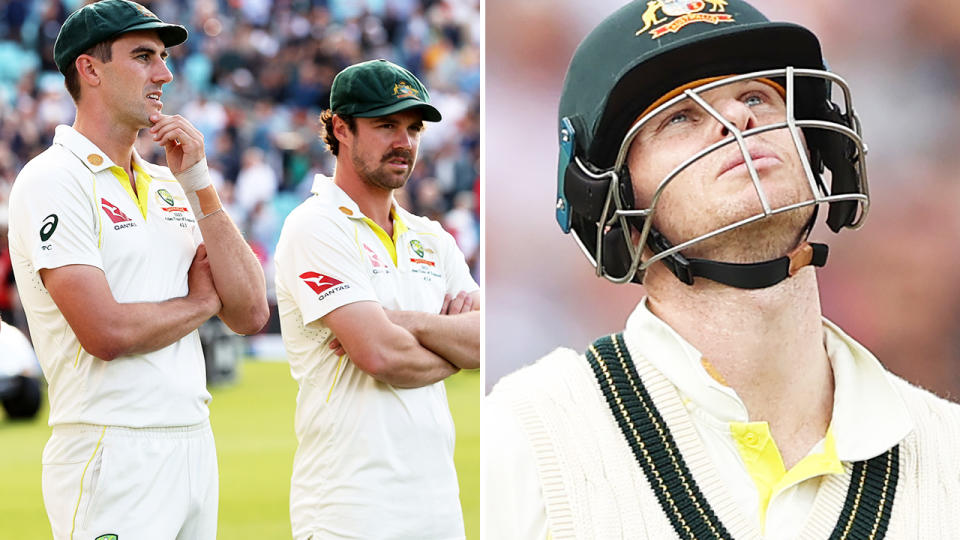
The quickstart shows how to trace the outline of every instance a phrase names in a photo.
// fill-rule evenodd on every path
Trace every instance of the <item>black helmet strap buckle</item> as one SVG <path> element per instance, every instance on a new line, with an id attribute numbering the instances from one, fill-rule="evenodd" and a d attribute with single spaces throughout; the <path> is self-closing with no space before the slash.
<path id="1" fill-rule="evenodd" d="M 758 289 L 770 287 L 794 275 L 805 266 L 824 267 L 828 256 L 828 245 L 804 241 L 785 256 L 770 260 L 756 263 L 733 263 L 694 258 L 687 258 L 677 252 L 661 260 L 664 264 L 679 280 L 688 285 L 693 285 L 695 277 L 702 277 L 726 285 L 743 289 Z M 648 245 L 657 252 L 671 247 L 669 242 L 657 231 L 651 230 Z"/>

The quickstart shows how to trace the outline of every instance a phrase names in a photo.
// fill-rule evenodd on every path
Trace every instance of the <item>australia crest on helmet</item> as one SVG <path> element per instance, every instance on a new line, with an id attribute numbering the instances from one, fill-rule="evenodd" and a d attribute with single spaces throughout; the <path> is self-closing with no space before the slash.
<path id="1" fill-rule="evenodd" d="M 635 32 L 637 36 L 647 33 L 655 40 L 669 33 L 675 33 L 687 25 L 694 23 L 707 23 L 716 25 L 722 23 L 734 22 L 733 16 L 726 12 L 727 0 L 648 0 L 646 9 L 642 15 L 643 26 Z"/>

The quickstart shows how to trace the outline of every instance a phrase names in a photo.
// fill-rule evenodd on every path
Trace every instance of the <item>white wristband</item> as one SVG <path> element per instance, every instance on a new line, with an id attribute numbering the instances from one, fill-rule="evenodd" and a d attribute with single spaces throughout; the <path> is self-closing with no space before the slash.
<path id="1" fill-rule="evenodd" d="M 181 185 L 187 194 L 203 189 L 211 184 L 206 158 L 204 158 L 184 171 L 174 175 L 177 180 Z"/>

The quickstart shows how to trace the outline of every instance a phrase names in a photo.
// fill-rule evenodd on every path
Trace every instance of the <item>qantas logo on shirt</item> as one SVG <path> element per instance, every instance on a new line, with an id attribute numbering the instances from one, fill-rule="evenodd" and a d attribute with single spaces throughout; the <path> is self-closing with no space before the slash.
<path id="1" fill-rule="evenodd" d="M 103 198 L 101 198 L 101 205 L 104 211 L 113 222 L 115 231 L 127 228 L 136 227 L 136 223 L 134 222 L 121 210 L 117 206 Z"/>
<path id="2" fill-rule="evenodd" d="M 311 271 L 300 274 L 299 276 L 304 282 L 308 286 L 318 295 L 318 299 L 321 300 L 335 292 L 349 288 L 349 285 L 343 283 L 335 278 Z"/>
<path id="3" fill-rule="evenodd" d="M 132 221 L 126 214 L 115 205 L 103 198 L 102 197 L 101 204 L 103 209 L 111 220 L 115 223 L 119 223 Z"/>
<path id="4" fill-rule="evenodd" d="M 378 254 L 371 249 L 367 244 L 363 244 L 363 248 L 367 253 L 370 261 L 373 268 L 387 268 L 387 265 L 380 259 Z"/>

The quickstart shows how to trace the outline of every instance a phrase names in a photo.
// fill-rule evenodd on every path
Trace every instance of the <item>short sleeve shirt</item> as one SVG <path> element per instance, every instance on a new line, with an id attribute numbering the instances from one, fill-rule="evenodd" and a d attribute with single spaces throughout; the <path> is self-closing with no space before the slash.
<path id="1" fill-rule="evenodd" d="M 321 317 L 340 307 L 357 301 L 373 301 L 388 309 L 439 313 L 445 295 L 479 290 L 453 238 L 435 222 L 413 215 L 393 204 L 394 238 L 387 237 L 332 180 L 318 175 L 310 198 L 291 213 L 284 224 L 276 254 L 276 284 L 282 331 L 293 376 L 300 385 L 295 426 L 300 444 L 295 458 L 291 492 L 291 514 L 295 538 L 313 533 L 366 538 L 463 538 L 463 525 L 453 458 L 454 428 L 442 382 L 416 389 L 401 389 L 379 382 L 356 367 L 347 357 L 339 358 L 328 346 L 333 336 Z"/>
<path id="2" fill-rule="evenodd" d="M 162 427 L 198 424 L 207 418 L 210 396 L 205 387 L 204 361 L 197 331 L 158 351 L 122 357 L 107 362 L 88 354 L 83 348 L 41 281 L 40 270 L 72 265 L 87 265 L 102 269 L 114 298 L 120 303 L 159 302 L 188 294 L 187 275 L 200 238 L 198 228 L 180 185 L 168 169 L 144 162 L 134 153 L 132 165 L 137 185 L 136 196 L 125 173 L 88 139 L 69 126 L 57 126 L 53 145 L 26 165 L 16 179 L 10 195 L 9 245 L 16 279 L 40 363 L 49 385 L 50 424 L 81 423 L 135 427 Z"/>

